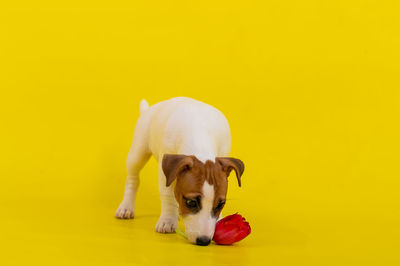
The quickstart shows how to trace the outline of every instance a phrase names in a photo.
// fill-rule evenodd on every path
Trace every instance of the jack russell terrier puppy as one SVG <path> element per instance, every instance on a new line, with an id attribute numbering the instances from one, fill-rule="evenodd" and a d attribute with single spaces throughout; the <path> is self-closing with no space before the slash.
<path id="1" fill-rule="evenodd" d="M 161 233 L 174 233 L 181 213 L 189 241 L 198 245 L 208 245 L 213 237 L 216 223 L 224 206 L 227 192 L 227 179 L 231 171 L 235 171 L 239 186 L 241 186 L 241 179 L 244 169 L 244 163 L 238 159 L 227 157 L 230 151 L 231 139 L 229 125 L 224 115 L 214 107 L 193 99 L 182 97 L 172 98 L 172 99 L 160 102 L 150 107 L 146 101 L 142 100 L 140 104 L 140 116 L 137 122 L 132 143 L 127 160 L 127 169 L 128 173 L 124 197 L 116 213 L 116 218 L 127 219 L 134 218 L 135 199 L 139 183 L 139 173 L 152 154 L 159 163 L 159 188 L 161 200 L 161 214 L 154 230 Z"/>

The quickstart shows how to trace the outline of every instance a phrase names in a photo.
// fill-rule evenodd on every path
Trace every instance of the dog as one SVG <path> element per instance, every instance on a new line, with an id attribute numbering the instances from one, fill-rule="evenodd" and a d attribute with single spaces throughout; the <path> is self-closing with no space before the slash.
<path id="1" fill-rule="evenodd" d="M 221 218 L 221 211 L 224 207 L 227 193 L 228 177 L 233 169 L 236 174 L 238 185 L 241 186 L 241 177 L 244 171 L 244 163 L 239 159 L 228 157 L 231 146 L 231 138 L 229 125 L 225 117 L 219 110 L 205 103 L 187 97 L 176 97 L 150 106 L 144 99 L 140 103 L 140 116 L 137 122 L 132 143 L 127 160 L 127 177 L 124 197 L 116 213 L 116 217 L 122 219 L 131 219 L 134 215 L 136 193 L 139 185 L 139 173 L 152 154 L 159 163 L 159 189 L 161 201 L 161 214 L 154 230 L 160 233 L 174 233 L 178 225 L 179 215 L 182 215 L 186 233 L 189 241 L 198 245 L 207 246 L 213 237 L 217 220 Z"/>

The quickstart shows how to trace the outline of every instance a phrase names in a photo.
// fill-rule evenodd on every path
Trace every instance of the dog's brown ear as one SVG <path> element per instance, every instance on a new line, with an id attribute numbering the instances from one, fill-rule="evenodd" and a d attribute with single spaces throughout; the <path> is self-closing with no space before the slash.
<path id="1" fill-rule="evenodd" d="M 191 156 L 176 154 L 166 154 L 163 156 L 162 165 L 162 169 L 166 177 L 166 185 L 167 187 L 171 185 L 171 184 L 175 179 L 175 178 L 185 171 L 189 170 L 193 165 L 194 163 L 193 159 Z"/>
<path id="2" fill-rule="evenodd" d="M 241 177 L 244 171 L 244 163 L 240 160 L 235 158 L 229 157 L 217 157 L 216 160 L 222 166 L 222 170 L 229 176 L 230 172 L 233 170 L 235 170 L 236 175 L 238 182 L 239 187 L 241 187 Z"/>

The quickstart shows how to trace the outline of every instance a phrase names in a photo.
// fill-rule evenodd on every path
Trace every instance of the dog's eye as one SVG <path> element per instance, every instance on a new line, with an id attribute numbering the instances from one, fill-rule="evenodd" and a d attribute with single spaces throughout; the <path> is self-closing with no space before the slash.
<path id="1" fill-rule="evenodd" d="M 216 217 L 218 212 L 221 211 L 225 204 L 225 200 L 219 200 L 218 204 L 217 205 L 212 211 L 212 215 Z"/>
<path id="2" fill-rule="evenodd" d="M 195 209 L 198 208 L 198 204 L 197 200 L 190 199 L 186 199 L 186 201 L 185 202 L 187 207 L 191 209 Z"/>
<path id="3" fill-rule="evenodd" d="M 218 204 L 215 208 L 217 210 L 221 210 L 225 204 L 225 201 L 224 200 L 220 200 Z"/>

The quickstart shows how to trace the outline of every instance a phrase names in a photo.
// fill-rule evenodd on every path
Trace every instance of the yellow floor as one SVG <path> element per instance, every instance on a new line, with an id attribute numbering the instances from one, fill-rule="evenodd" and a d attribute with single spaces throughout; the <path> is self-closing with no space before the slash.
<path id="1" fill-rule="evenodd" d="M 372 204 L 362 209 L 363 203 L 346 202 L 340 197 L 328 200 L 329 196 L 318 195 L 314 198 L 307 194 L 312 192 L 303 188 L 297 199 L 292 198 L 283 204 L 281 194 L 286 194 L 282 181 L 270 182 L 269 187 L 257 189 L 257 194 L 245 196 L 246 184 L 243 193 L 232 187 L 235 198 L 230 197 L 224 214 L 240 211 L 249 221 L 253 230 L 252 234 L 246 239 L 232 246 L 220 246 L 214 245 L 203 247 L 188 244 L 184 238 L 177 234 L 158 234 L 153 230 L 159 214 L 158 198 L 155 180 L 156 167 L 153 160 L 144 171 L 142 184 L 137 204 L 137 214 L 135 220 L 117 220 L 113 216 L 122 192 L 123 178 L 110 176 L 109 184 L 99 191 L 95 188 L 89 188 L 90 197 L 76 192 L 82 184 L 68 186 L 68 196 L 62 199 L 55 196 L 50 197 L 30 196 L 19 201 L 2 199 L 1 233 L 2 237 L 2 265 L 193 265 L 396 265 L 400 262 L 398 254 L 399 242 L 399 219 L 393 219 L 393 210 Z M 254 170 L 250 169 L 243 179 L 243 183 L 254 183 Z M 34 196 L 36 191 L 26 192 Z M 269 194 L 278 195 L 275 200 Z M 47 189 L 57 190 L 56 186 Z M 93 202 L 93 196 L 99 200 Z M 231 181 L 231 186 L 237 185 Z M 59 185 L 58 181 L 52 185 Z M 39 189 L 32 184 L 34 189 Z"/>
<path id="2" fill-rule="evenodd" d="M 0 265 L 246 265 L 377 265 L 381 266 L 400 265 L 400 170 L 399 165 L 400 137 L 400 48 L 400 9 L 398 1 L 383 0 L 371 1 L 346 0 L 234 1 L 50 1 L 3 1 L 0 5 Z M 232 156 L 242 159 L 246 166 L 240 189 L 232 175 L 224 215 L 240 212 L 250 223 L 253 231 L 248 238 L 232 246 L 215 246 L 201 247 L 189 244 L 179 234 L 163 235 L 153 232 L 159 212 L 156 163 L 152 159 L 142 172 L 135 219 L 127 221 L 113 218 L 122 197 L 125 178 L 125 162 L 139 110 L 139 102 L 143 97 L 151 104 L 175 96 L 189 96 L 211 104 L 221 110 L 228 118 L 232 133 Z"/>
<path id="3" fill-rule="evenodd" d="M 97 204 L 68 201 L 56 202 L 49 200 L 40 201 L 32 200 L 27 203 L 11 204 L 2 209 L 6 214 L 2 219 L 2 265 L 117 265 L 128 264 L 153 265 L 260 265 L 261 261 L 273 265 L 398 265 L 399 258 L 394 256 L 398 251 L 398 245 L 392 246 L 398 242 L 398 221 L 383 221 L 377 218 L 366 217 L 355 217 L 354 213 L 335 218 L 335 214 L 323 216 L 306 216 L 301 213 L 264 212 L 258 213 L 253 210 L 242 210 L 250 221 L 254 232 L 245 240 L 232 246 L 218 246 L 200 247 L 188 244 L 183 238 L 176 234 L 162 235 L 154 232 L 154 226 L 157 219 L 157 208 L 139 207 L 136 220 L 123 221 L 112 219 L 114 208 Z M 228 210 L 235 211 L 232 205 Z M 142 202 L 147 197 L 141 197 Z"/>

